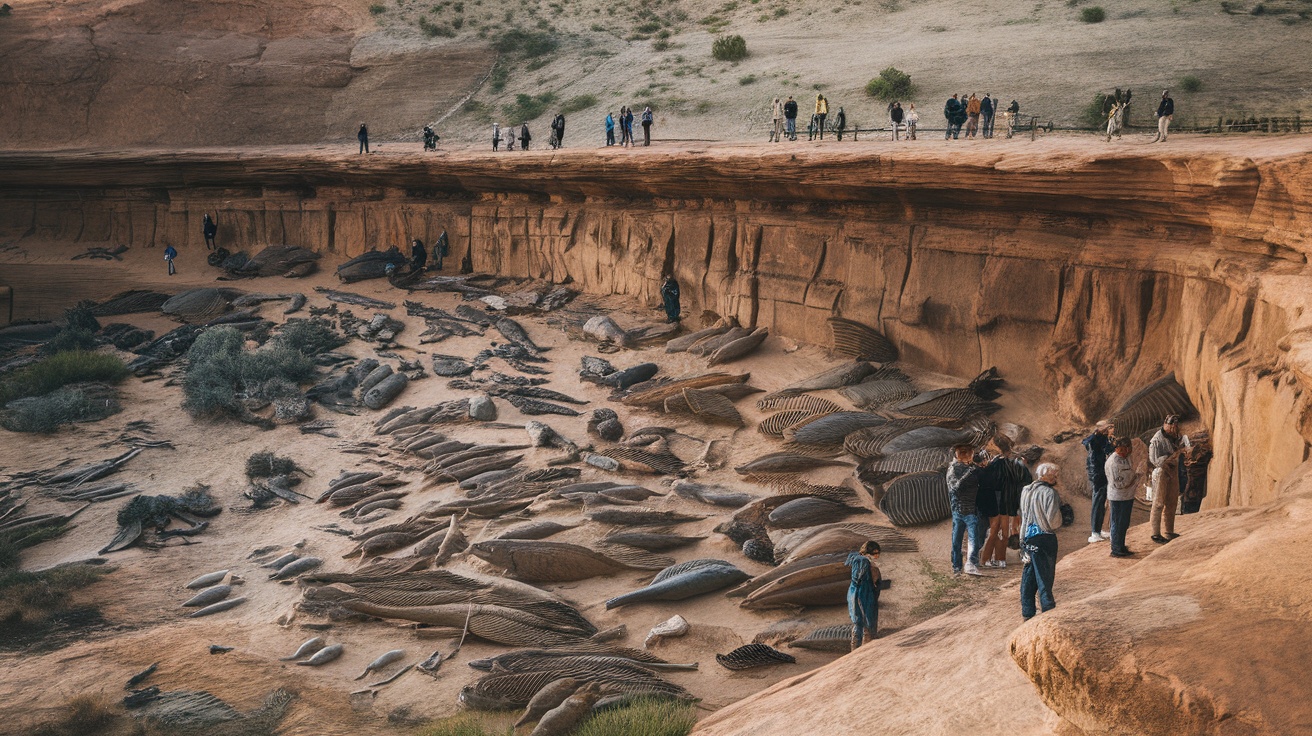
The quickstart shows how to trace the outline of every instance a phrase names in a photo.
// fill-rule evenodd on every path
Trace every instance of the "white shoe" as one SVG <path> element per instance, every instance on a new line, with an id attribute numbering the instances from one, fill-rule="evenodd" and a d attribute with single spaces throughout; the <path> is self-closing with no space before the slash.
<path id="1" fill-rule="evenodd" d="M 1099 533 L 1103 540 L 1110 540 L 1111 536 L 1110 531 L 1104 531 Z"/>
<path id="2" fill-rule="evenodd" d="M 1006 568 L 1007 564 L 1005 560 L 999 560 L 995 562 L 995 567 L 1000 568 Z"/>
<path id="3" fill-rule="evenodd" d="M 1088 543 L 1092 544 L 1104 541 L 1104 538 L 1099 534 L 1091 534 L 1088 539 Z"/>
<path id="4" fill-rule="evenodd" d="M 976 565 L 972 564 L 967 564 L 964 569 L 965 574 L 976 576 L 980 576 L 983 574 Z"/>

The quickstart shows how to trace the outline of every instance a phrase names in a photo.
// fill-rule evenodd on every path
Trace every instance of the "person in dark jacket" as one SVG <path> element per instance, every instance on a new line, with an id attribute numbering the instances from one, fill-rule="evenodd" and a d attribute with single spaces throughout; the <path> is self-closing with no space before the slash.
<path id="1" fill-rule="evenodd" d="M 411 273 L 417 273 L 423 271 L 426 265 L 428 254 L 423 242 L 419 239 L 412 239 L 410 269 Z"/>
<path id="2" fill-rule="evenodd" d="M 899 134 L 905 119 L 905 112 L 901 106 L 899 101 L 895 101 L 890 105 L 889 113 L 892 129 L 892 141 L 899 141 Z"/>
<path id="3" fill-rule="evenodd" d="M 440 271 L 443 267 L 444 258 L 449 255 L 449 245 L 447 232 L 444 229 L 433 246 L 432 253 L 434 260 L 434 269 Z"/>
<path id="4" fill-rule="evenodd" d="M 1020 107 L 1018 101 L 1014 99 L 1007 108 L 1008 118 L 1007 124 L 1008 128 L 1006 136 L 1009 139 L 1013 137 L 1015 129 L 1018 123 L 1018 119 Z"/>
<path id="5" fill-rule="evenodd" d="M 436 150 L 436 145 L 439 137 L 430 126 L 425 126 L 423 129 L 423 147 L 425 151 Z"/>
<path id="6" fill-rule="evenodd" d="M 1110 532 L 1103 532 L 1103 524 L 1106 517 L 1108 480 L 1105 469 L 1107 459 L 1114 449 L 1112 439 L 1114 425 L 1106 420 L 1097 422 L 1094 432 L 1081 441 L 1087 452 L 1086 468 L 1092 491 L 1091 495 L 1092 503 L 1090 521 L 1092 530 L 1087 542 L 1092 543 L 1104 541 L 1110 538 Z"/>
<path id="7" fill-rule="evenodd" d="M 1181 514 L 1190 514 L 1198 512 L 1207 493 L 1207 471 L 1213 456 L 1209 437 L 1205 434 L 1191 437 L 1192 444 L 1184 453 L 1180 464 L 1182 477 L 1180 497 L 1181 501 Z"/>
<path id="8" fill-rule="evenodd" d="M 1168 130 L 1173 119 L 1174 109 L 1174 103 L 1169 94 L 1169 90 L 1164 90 L 1156 113 L 1158 120 L 1158 133 L 1153 142 L 1166 142 Z"/>
<path id="9" fill-rule="evenodd" d="M 526 122 L 522 124 L 519 137 L 521 144 L 521 150 L 527 151 L 532 137 L 530 133 Z"/>
<path id="10" fill-rule="evenodd" d="M 958 99 L 958 97 L 955 93 L 945 104 L 944 110 L 944 114 L 946 122 L 945 140 L 950 138 L 955 139 L 959 137 L 960 129 L 960 124 L 957 119 L 962 113 L 962 106 Z"/>
<path id="11" fill-rule="evenodd" d="M 978 556 L 983 540 L 977 505 L 982 467 L 974 460 L 974 448 L 969 445 L 958 445 L 953 448 L 955 458 L 947 470 L 946 476 L 950 504 L 952 513 L 951 560 L 954 574 L 961 574 L 964 570 L 967 574 L 979 575 Z M 961 551 L 963 538 L 968 533 L 968 548 L 964 566 Z"/>
<path id="12" fill-rule="evenodd" d="M 172 245 L 167 245 L 163 254 L 167 264 L 168 274 L 169 276 L 176 274 L 174 261 L 178 254 L 176 250 Z"/>
<path id="13" fill-rule="evenodd" d="M 671 274 L 667 274 L 660 290 L 662 298 L 664 310 L 667 315 L 667 321 L 671 323 L 679 321 L 681 309 L 680 304 L 680 286 Z"/>
<path id="14" fill-rule="evenodd" d="M 651 138 L 651 127 L 654 121 L 654 114 L 650 106 L 646 106 L 641 116 L 641 122 L 644 132 L 644 146 L 650 146 Z"/>
<path id="15" fill-rule="evenodd" d="M 796 141 L 796 121 L 798 113 L 798 105 L 791 95 L 784 104 L 785 130 L 785 134 L 791 141 Z"/>
<path id="16" fill-rule="evenodd" d="M 990 94 L 986 93 L 980 104 L 981 124 L 981 136 L 986 139 L 993 137 L 994 122 L 996 105 Z"/>
<path id="17" fill-rule="evenodd" d="M 559 148 L 563 146 L 563 137 L 565 130 L 565 118 L 563 114 L 558 114 L 553 121 L 551 126 L 553 131 L 553 139 L 552 148 Z"/>
<path id="18" fill-rule="evenodd" d="M 625 107 L 624 110 L 622 124 L 624 131 L 624 135 L 627 140 L 629 147 L 633 146 L 635 142 L 633 132 L 633 127 L 634 115 L 631 108 Z"/>
<path id="19" fill-rule="evenodd" d="M 369 143 L 368 130 L 365 123 L 361 123 L 357 134 L 357 138 L 359 143 L 359 153 L 364 154 L 369 152 Z"/>
<path id="20" fill-rule="evenodd" d="M 834 119 L 835 130 L 838 141 L 842 141 L 846 125 L 846 117 L 844 109 L 840 105 Z"/>
<path id="21" fill-rule="evenodd" d="M 202 228 L 203 234 L 207 249 L 216 249 L 216 244 L 215 238 L 217 233 L 217 225 L 208 213 L 203 216 Z"/>

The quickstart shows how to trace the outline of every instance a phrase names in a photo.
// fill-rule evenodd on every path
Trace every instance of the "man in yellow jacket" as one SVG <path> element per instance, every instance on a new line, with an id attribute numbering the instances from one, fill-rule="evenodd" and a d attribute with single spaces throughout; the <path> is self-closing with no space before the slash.
<path id="1" fill-rule="evenodd" d="M 966 102 L 966 109 L 968 120 L 965 133 L 967 138 L 975 138 L 978 127 L 981 113 L 981 102 L 973 92 Z"/>
<path id="2" fill-rule="evenodd" d="M 828 106 L 826 98 L 821 94 L 818 93 L 816 97 L 815 109 L 815 113 L 817 124 L 819 131 L 820 139 L 823 140 L 823 135 L 825 123 L 828 111 Z"/>

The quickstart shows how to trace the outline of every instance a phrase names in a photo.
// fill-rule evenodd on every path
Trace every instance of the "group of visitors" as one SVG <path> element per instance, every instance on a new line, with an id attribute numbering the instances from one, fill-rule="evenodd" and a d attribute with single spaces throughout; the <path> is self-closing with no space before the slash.
<path id="1" fill-rule="evenodd" d="M 631 107 L 622 106 L 618 118 L 613 113 L 608 112 L 604 120 L 605 146 L 616 146 L 615 131 L 618 126 L 620 132 L 620 138 L 619 145 L 623 147 L 637 145 L 633 130 L 634 114 Z M 650 146 L 650 131 L 655 117 L 649 105 L 644 110 L 641 116 L 641 123 L 644 134 L 644 146 Z"/>
<path id="2" fill-rule="evenodd" d="M 973 92 L 969 97 L 954 94 L 945 104 L 944 113 L 946 120 L 945 139 L 959 139 L 964 125 L 966 138 L 992 138 L 994 134 L 994 122 L 999 109 L 998 104 L 988 92 L 981 100 Z M 772 101 L 769 142 L 796 141 L 799 106 L 791 95 L 783 101 L 777 97 Z M 900 100 L 893 100 L 887 107 L 891 140 L 917 140 L 917 130 L 920 125 L 920 116 L 912 102 L 904 109 Z M 818 93 L 808 129 L 808 140 L 823 140 L 829 115 L 829 102 L 823 95 Z M 829 128 L 841 142 L 847 129 L 847 117 L 843 108 L 839 107 Z M 1008 137 L 1012 136 L 1020 103 L 1014 99 L 1007 109 Z"/>
<path id="3" fill-rule="evenodd" d="M 968 97 L 964 94 L 954 94 L 945 102 L 944 115 L 946 122 L 945 139 L 960 139 L 964 125 L 966 138 L 993 138 L 995 118 L 999 110 L 999 103 L 987 92 L 982 99 L 972 92 Z M 1006 138 L 1011 138 L 1014 132 L 1015 122 L 1020 108 L 1018 100 L 1013 100 L 1006 110 L 1008 127 Z"/>
<path id="4" fill-rule="evenodd" d="M 503 128 L 499 123 L 493 122 L 492 148 L 494 152 L 498 151 L 500 143 L 505 143 L 507 152 L 515 150 L 516 134 L 515 126 L 510 125 Z M 525 121 L 517 132 L 521 150 L 528 150 L 533 138 Z M 563 116 L 559 116 L 561 133 L 563 136 Z"/>
<path id="5" fill-rule="evenodd" d="M 409 265 L 411 273 L 420 273 L 428 270 L 429 252 L 420 238 L 412 239 L 411 250 L 411 257 Z M 449 254 L 449 245 L 447 232 L 443 230 L 432 248 L 433 269 L 440 271 L 443 267 L 444 258 Z"/>

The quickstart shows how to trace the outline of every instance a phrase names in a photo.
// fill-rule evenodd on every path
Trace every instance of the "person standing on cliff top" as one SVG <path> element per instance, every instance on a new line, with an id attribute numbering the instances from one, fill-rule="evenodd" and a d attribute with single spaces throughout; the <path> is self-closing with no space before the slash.
<path id="1" fill-rule="evenodd" d="M 680 299 L 680 286 L 671 274 L 667 274 L 660 290 L 664 310 L 667 315 L 667 322 L 672 323 L 679 321 L 681 312 Z"/>
<path id="2" fill-rule="evenodd" d="M 532 138 L 527 125 L 527 122 L 524 122 L 521 127 L 519 138 L 521 145 L 521 149 L 525 151 L 529 150 L 529 145 Z"/>
<path id="3" fill-rule="evenodd" d="M 844 108 L 840 106 L 835 116 L 835 128 L 838 141 L 842 141 L 843 136 L 846 126 L 846 117 Z"/>
<path id="4" fill-rule="evenodd" d="M 1109 539 L 1111 534 L 1103 531 L 1107 498 L 1108 478 L 1105 471 L 1106 462 L 1113 449 L 1111 439 L 1115 427 L 1111 422 L 1103 420 L 1098 422 L 1093 433 L 1081 441 L 1087 452 L 1087 463 L 1086 468 L 1092 491 L 1092 504 L 1090 520 L 1092 530 L 1087 542 L 1092 544 Z"/>
<path id="5" fill-rule="evenodd" d="M 791 141 L 796 141 L 796 120 L 798 113 L 798 105 L 792 96 L 789 96 L 784 105 L 785 133 Z"/>
<path id="6" fill-rule="evenodd" d="M 1169 90 L 1164 90 L 1156 113 L 1158 120 L 1158 132 L 1156 137 L 1153 142 L 1166 142 L 1169 127 L 1173 119 L 1174 109 L 1174 103 L 1169 94 Z"/>
<path id="7" fill-rule="evenodd" d="M 866 641 L 874 640 L 877 636 L 879 585 L 880 572 L 877 564 L 880 553 L 880 546 L 874 539 L 865 542 L 857 552 L 850 553 L 847 557 L 845 563 L 851 570 L 850 582 L 847 597 L 849 615 L 853 625 L 850 649 L 854 650 L 858 648 Z"/>
<path id="8" fill-rule="evenodd" d="M 369 142 L 368 130 L 366 124 L 362 122 L 357 133 L 357 137 L 359 144 L 359 153 L 364 154 L 369 152 Z"/>
<path id="9" fill-rule="evenodd" d="M 1055 489 L 1059 473 L 1058 465 L 1043 462 L 1037 469 L 1038 480 L 1026 487 L 1021 495 L 1022 557 L 1024 563 L 1020 588 L 1022 617 L 1027 621 L 1036 614 L 1035 597 L 1037 596 L 1042 611 L 1047 612 L 1055 607 L 1054 587 L 1058 547 L 1055 531 L 1062 526 L 1060 500 Z"/>
<path id="10" fill-rule="evenodd" d="M 784 113 L 783 112 L 783 104 L 780 98 L 776 97 L 773 101 L 771 108 L 771 117 L 772 125 L 769 138 L 769 142 L 779 142 L 782 138 Z"/>
<path id="11" fill-rule="evenodd" d="M 944 114 L 946 122 L 945 139 L 954 138 L 959 134 L 960 128 L 954 125 L 961 108 L 961 105 L 956 94 L 953 94 L 946 102 L 944 108 Z"/>
<path id="12" fill-rule="evenodd" d="M 1107 459 L 1104 466 L 1104 473 L 1107 480 L 1107 495 L 1110 505 L 1110 523 L 1111 557 L 1132 557 L 1132 552 L 1126 547 L 1125 538 L 1130 523 L 1139 475 L 1136 471 L 1130 458 L 1132 447 L 1131 439 L 1123 437 L 1114 440 L 1114 451 Z"/>
<path id="13" fill-rule="evenodd" d="M 994 121 L 996 109 L 995 103 L 988 92 L 985 96 L 980 102 L 981 124 L 981 137 L 986 139 L 993 138 Z"/>
<path id="14" fill-rule="evenodd" d="M 499 123 L 494 122 L 493 126 L 492 143 L 493 152 L 498 152 L 499 145 L 501 140 L 501 131 Z"/>
<path id="15" fill-rule="evenodd" d="M 651 127 L 654 121 L 654 114 L 650 106 L 646 106 L 641 116 L 641 122 L 644 132 L 644 146 L 649 148 L 651 141 Z"/>
<path id="16" fill-rule="evenodd" d="M 1179 536 L 1174 531 L 1174 523 L 1179 497 L 1178 465 L 1180 456 L 1190 445 L 1189 439 L 1179 433 L 1180 416 L 1171 414 L 1165 418 L 1162 428 L 1153 437 L 1149 445 L 1149 462 L 1154 469 L 1152 473 L 1153 500 L 1151 509 L 1152 541 L 1162 545 Z"/>
<path id="17" fill-rule="evenodd" d="M 982 467 L 974 460 L 974 448 L 965 444 L 953 447 L 955 458 L 945 473 L 952 515 L 951 550 L 950 556 L 954 574 L 960 575 L 964 570 L 967 574 L 980 575 L 977 563 L 983 538 L 978 514 L 977 503 Z M 967 555 L 963 566 L 961 549 L 963 536 L 967 536 Z"/>
<path id="18" fill-rule="evenodd" d="M 217 225 L 209 214 L 204 214 L 203 218 L 202 227 L 203 234 L 207 249 L 212 250 L 216 248 L 215 238 L 217 233 Z"/>
<path id="19" fill-rule="evenodd" d="M 968 119 L 966 126 L 966 138 L 975 138 L 978 130 L 982 106 L 980 101 L 973 92 L 966 102 L 966 112 Z"/>
<path id="20" fill-rule="evenodd" d="M 917 140 L 917 129 L 920 118 L 919 114 L 916 110 L 913 102 L 908 107 L 905 118 L 907 129 L 907 140 Z"/>
<path id="21" fill-rule="evenodd" d="M 827 100 L 823 95 L 818 93 L 816 97 L 815 110 L 819 139 L 823 141 L 824 128 L 828 113 L 828 104 Z"/>
<path id="22" fill-rule="evenodd" d="M 899 141 L 899 133 L 905 118 L 905 113 L 901 106 L 899 101 L 894 101 L 890 106 L 889 113 L 892 131 L 892 141 Z"/>
<path id="23" fill-rule="evenodd" d="M 606 146 L 613 146 L 615 143 L 615 137 L 614 133 L 615 129 L 615 120 L 613 114 L 608 112 L 604 122 Z"/>
<path id="24" fill-rule="evenodd" d="M 163 255 L 167 265 L 168 275 L 175 275 L 175 266 L 174 261 L 178 254 L 176 250 L 172 245 L 168 245 L 164 251 Z"/>
<path id="25" fill-rule="evenodd" d="M 1007 110 L 1008 117 L 1007 122 L 1007 132 L 1005 137 L 1009 139 L 1013 137 L 1018 121 L 1020 107 L 1018 102 L 1014 98 Z"/>

